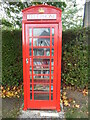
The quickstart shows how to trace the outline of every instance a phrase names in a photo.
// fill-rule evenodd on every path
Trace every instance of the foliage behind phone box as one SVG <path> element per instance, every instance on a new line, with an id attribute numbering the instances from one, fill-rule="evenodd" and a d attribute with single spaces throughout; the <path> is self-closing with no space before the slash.
<path id="1" fill-rule="evenodd" d="M 88 29 L 73 29 L 69 30 L 63 32 L 63 36 L 62 53 L 62 80 L 67 84 L 75 85 L 76 86 L 83 87 L 87 86 L 88 82 L 88 43 L 87 45 L 88 37 L 89 33 L 90 35 L 90 30 Z M 23 72 L 22 55 L 22 45 L 21 30 L 2 30 L 2 84 L 6 86 L 6 85 L 11 86 L 17 85 L 18 86 L 23 80 Z"/>

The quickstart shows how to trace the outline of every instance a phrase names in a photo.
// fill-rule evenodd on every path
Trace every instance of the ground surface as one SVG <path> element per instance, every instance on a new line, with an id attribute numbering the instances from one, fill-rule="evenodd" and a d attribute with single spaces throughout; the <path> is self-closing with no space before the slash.
<path id="1" fill-rule="evenodd" d="M 48 110 L 49 111 L 45 110 L 31 110 L 23 111 L 22 109 L 21 114 L 19 117 L 20 118 L 64 118 L 64 112 L 60 111 L 62 112 L 58 112 L 53 110 L 52 111 Z"/>
<path id="2" fill-rule="evenodd" d="M 88 118 L 88 96 L 84 96 L 81 91 L 80 93 L 78 90 L 74 90 L 66 89 L 62 91 L 66 91 L 67 95 L 66 93 L 67 98 L 71 99 L 70 98 L 74 101 L 74 102 L 75 103 L 71 102 L 69 107 L 65 107 L 64 105 L 65 118 Z M 76 108 L 75 105 L 79 105 L 80 106 Z"/>
<path id="3" fill-rule="evenodd" d="M 37 111 L 33 110 L 32 111 L 30 110 L 26 112 L 22 110 L 23 102 L 22 98 L 6 98 L 2 99 L 2 114 L 3 118 L 19 118 L 17 117 L 21 118 L 23 117 L 25 118 L 25 114 L 27 114 L 26 116 L 33 116 L 35 119 L 37 115 L 38 117 L 42 118 L 44 117 L 45 119 L 45 113 L 47 117 L 51 117 L 51 115 L 53 116 L 52 114 L 50 115 L 49 113 L 53 113 L 55 115 L 54 118 L 58 118 L 58 117 L 60 118 L 65 116 L 65 118 L 88 118 L 88 96 L 83 96 L 82 92 L 80 92 L 76 90 L 75 91 L 70 89 L 65 89 L 64 91 L 63 89 L 63 93 L 65 90 L 67 94 L 66 93 L 67 98 L 72 98 L 75 102 L 76 103 L 72 103 L 71 101 L 70 106 L 66 107 L 64 105 L 64 112 L 65 112 L 63 116 L 63 112 L 59 114 L 58 115 L 56 111 L 43 111 L 45 112 L 41 111 Z M 73 108 L 74 104 L 76 104 L 80 105 L 79 108 L 74 107 Z"/>
<path id="4" fill-rule="evenodd" d="M 20 111 L 20 107 L 21 107 L 23 102 L 22 99 L 22 98 L 17 99 L 19 98 L 5 98 L 3 99 L 2 100 L 2 114 L 3 118 L 16 118 L 18 116 L 20 112 L 18 111 Z"/>

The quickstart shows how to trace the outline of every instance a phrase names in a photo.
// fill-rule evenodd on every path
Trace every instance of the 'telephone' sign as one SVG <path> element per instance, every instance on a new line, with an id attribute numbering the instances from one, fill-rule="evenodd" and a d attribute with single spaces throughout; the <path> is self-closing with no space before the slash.
<path id="1" fill-rule="evenodd" d="M 29 20 L 31 20 L 36 19 L 34 20 L 39 19 L 56 19 L 56 14 L 27 14 L 27 19 Z"/>

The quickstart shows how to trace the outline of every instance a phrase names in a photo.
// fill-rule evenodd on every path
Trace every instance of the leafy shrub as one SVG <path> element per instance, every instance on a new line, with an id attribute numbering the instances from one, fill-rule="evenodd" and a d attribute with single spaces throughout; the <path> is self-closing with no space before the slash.
<path id="1" fill-rule="evenodd" d="M 64 32 L 63 31 L 63 35 L 62 54 L 62 80 L 67 84 L 75 85 L 80 87 L 84 87 L 87 86 L 88 80 L 88 46 L 87 42 L 90 31 L 89 29 L 80 29 L 78 30 L 68 30 Z M 2 33 L 2 84 L 5 85 L 11 86 L 18 85 L 22 82 L 23 78 L 22 69 L 22 50 L 21 30 L 3 30 Z"/>
<path id="2" fill-rule="evenodd" d="M 21 31 L 19 30 L 3 30 L 2 33 L 2 83 L 3 85 L 7 85 L 10 86 L 15 85 L 17 86 L 22 80 L 22 47 L 20 46 L 22 46 L 21 42 L 22 44 L 21 39 Z"/>
<path id="3" fill-rule="evenodd" d="M 87 86 L 88 82 L 88 40 L 89 30 L 87 29 L 81 29 L 77 30 L 68 30 L 64 32 L 63 33 L 63 46 L 62 63 L 62 79 L 68 86 L 68 84 L 75 85 L 75 86 L 85 88 L 83 87 Z"/>

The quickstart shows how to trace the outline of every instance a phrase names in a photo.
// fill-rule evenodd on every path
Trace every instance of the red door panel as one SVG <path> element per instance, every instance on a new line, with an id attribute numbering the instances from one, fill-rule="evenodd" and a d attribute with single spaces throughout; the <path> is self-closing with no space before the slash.
<path id="1" fill-rule="evenodd" d="M 57 72 L 56 74 L 57 66 L 57 42 L 58 38 L 57 34 L 58 30 L 58 25 L 56 24 L 26 24 L 26 68 L 27 92 L 27 106 L 28 108 L 39 109 L 56 109 L 56 90 Z"/>

